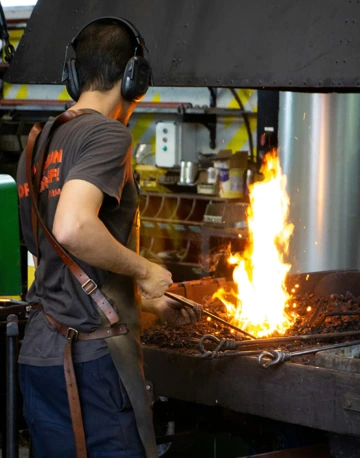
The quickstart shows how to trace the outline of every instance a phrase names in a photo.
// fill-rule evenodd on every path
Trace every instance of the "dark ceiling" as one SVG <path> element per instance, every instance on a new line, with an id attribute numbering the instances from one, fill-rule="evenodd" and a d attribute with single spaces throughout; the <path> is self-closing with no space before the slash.
<path id="1" fill-rule="evenodd" d="M 150 53 L 155 86 L 201 86 L 267 88 L 313 91 L 359 91 L 360 84 L 360 0 L 139 0 L 39 0 L 5 78 L 8 82 L 19 83 L 60 84 L 65 47 L 80 28 L 90 20 L 106 15 L 123 17 L 133 22 L 145 38 Z"/>

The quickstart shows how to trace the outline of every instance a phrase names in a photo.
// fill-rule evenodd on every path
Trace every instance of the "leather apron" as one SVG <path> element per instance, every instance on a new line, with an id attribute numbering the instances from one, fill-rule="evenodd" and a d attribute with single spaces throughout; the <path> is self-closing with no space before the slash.
<path id="1" fill-rule="evenodd" d="M 118 335 L 105 339 L 114 363 L 132 404 L 140 437 L 146 454 L 146 458 L 158 458 L 149 396 L 146 389 L 143 368 L 143 360 L 140 339 L 141 305 L 141 298 L 134 280 L 129 277 L 112 273 L 101 289 L 96 288 L 87 293 L 92 297 L 97 304 L 101 319 L 102 326 L 106 329 L 113 318 L 112 308 L 106 297 L 112 300 L 115 308 L 123 321 L 127 323 L 129 333 Z M 33 209 L 32 219 L 35 239 L 37 245 L 37 226 L 39 222 L 51 244 L 80 283 L 85 282 L 82 287 L 90 282 L 90 287 L 94 283 L 62 249 L 44 224 L 38 211 L 37 200 L 32 183 L 32 159 L 35 142 L 44 127 L 44 123 L 38 123 L 32 128 L 26 150 L 26 171 L 30 186 Z M 47 133 L 42 138 L 41 157 L 38 163 L 37 184 L 36 191 L 39 188 L 41 173 L 49 141 L 56 127 L 80 115 L 87 114 L 89 110 L 79 110 L 71 112 L 68 111 L 57 117 Z M 140 225 L 139 210 L 137 206 L 127 242 L 126 247 L 139 254 L 139 237 Z M 82 434 L 80 448 L 80 452 L 86 455 L 85 437 L 83 431 L 80 406 L 75 407 L 79 407 L 76 413 L 80 418 L 81 423 L 80 427 Z M 75 393 L 78 400 L 77 388 Z M 66 327 L 67 331 L 72 328 Z M 81 278 L 77 278 L 79 273 Z"/>
<path id="2" fill-rule="evenodd" d="M 143 366 L 143 358 L 140 340 L 141 306 L 141 297 L 137 289 L 136 282 L 129 277 L 112 273 L 101 289 L 106 296 L 111 299 L 122 321 L 127 323 L 129 333 L 105 339 L 115 366 L 124 385 L 133 407 L 139 433 L 147 458 L 157 458 L 158 456 L 153 425 L 150 398 L 146 388 Z M 140 230 L 139 217 L 139 208 L 137 210 L 126 247 L 138 253 L 139 249 L 139 235 Z M 108 325 L 108 321 L 100 310 L 103 327 Z"/>

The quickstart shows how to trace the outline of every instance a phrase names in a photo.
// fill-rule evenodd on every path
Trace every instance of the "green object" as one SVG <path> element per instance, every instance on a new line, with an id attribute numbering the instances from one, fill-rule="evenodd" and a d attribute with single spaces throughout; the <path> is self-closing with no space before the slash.
<path id="1" fill-rule="evenodd" d="M 20 250 L 19 225 L 17 189 L 14 179 L 8 175 L 0 175 L 0 296 L 15 296 L 20 295 L 22 290 L 21 285 Z"/>

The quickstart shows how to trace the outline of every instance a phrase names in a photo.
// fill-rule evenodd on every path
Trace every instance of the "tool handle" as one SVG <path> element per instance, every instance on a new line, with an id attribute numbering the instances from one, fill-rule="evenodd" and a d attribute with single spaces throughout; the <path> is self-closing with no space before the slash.
<path id="1" fill-rule="evenodd" d="M 211 317 L 216 320 L 220 321 L 220 319 L 223 323 L 228 324 L 225 320 L 223 320 L 215 315 L 205 310 L 204 309 L 202 305 L 183 297 L 173 293 L 169 292 L 165 292 L 164 295 L 180 303 L 185 307 L 194 308 L 194 304 L 196 304 L 201 307 L 202 307 L 202 314 Z"/>
<path id="2" fill-rule="evenodd" d="M 194 308 L 194 303 L 192 303 L 187 299 L 183 297 L 173 293 L 169 292 L 165 292 L 164 295 L 182 304 L 183 306 L 191 308 Z M 193 300 L 192 302 L 194 302 Z M 204 312 L 205 314 L 205 311 Z"/>
<path id="3" fill-rule="evenodd" d="M 256 337 L 249 333 L 237 327 L 217 316 L 205 310 L 201 304 L 199 304 L 202 308 L 202 314 L 203 314 L 210 317 L 214 320 L 239 332 L 252 339 L 256 339 Z M 197 303 L 194 301 L 190 301 L 190 300 L 176 294 L 168 292 L 165 292 L 164 295 L 177 301 L 186 307 L 190 307 L 193 308 L 195 303 L 196 305 Z"/>

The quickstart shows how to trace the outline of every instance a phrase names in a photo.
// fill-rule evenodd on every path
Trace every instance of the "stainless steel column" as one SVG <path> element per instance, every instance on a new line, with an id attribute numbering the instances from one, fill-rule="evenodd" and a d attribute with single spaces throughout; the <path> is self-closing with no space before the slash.
<path id="1" fill-rule="evenodd" d="M 287 187 L 291 202 L 290 218 L 296 227 L 290 243 L 290 253 L 289 260 L 292 264 L 292 273 L 318 271 L 330 269 L 360 268 L 360 94 L 311 94 L 283 92 L 280 96 L 279 123 L 279 143 L 282 168 L 288 179 Z"/>

